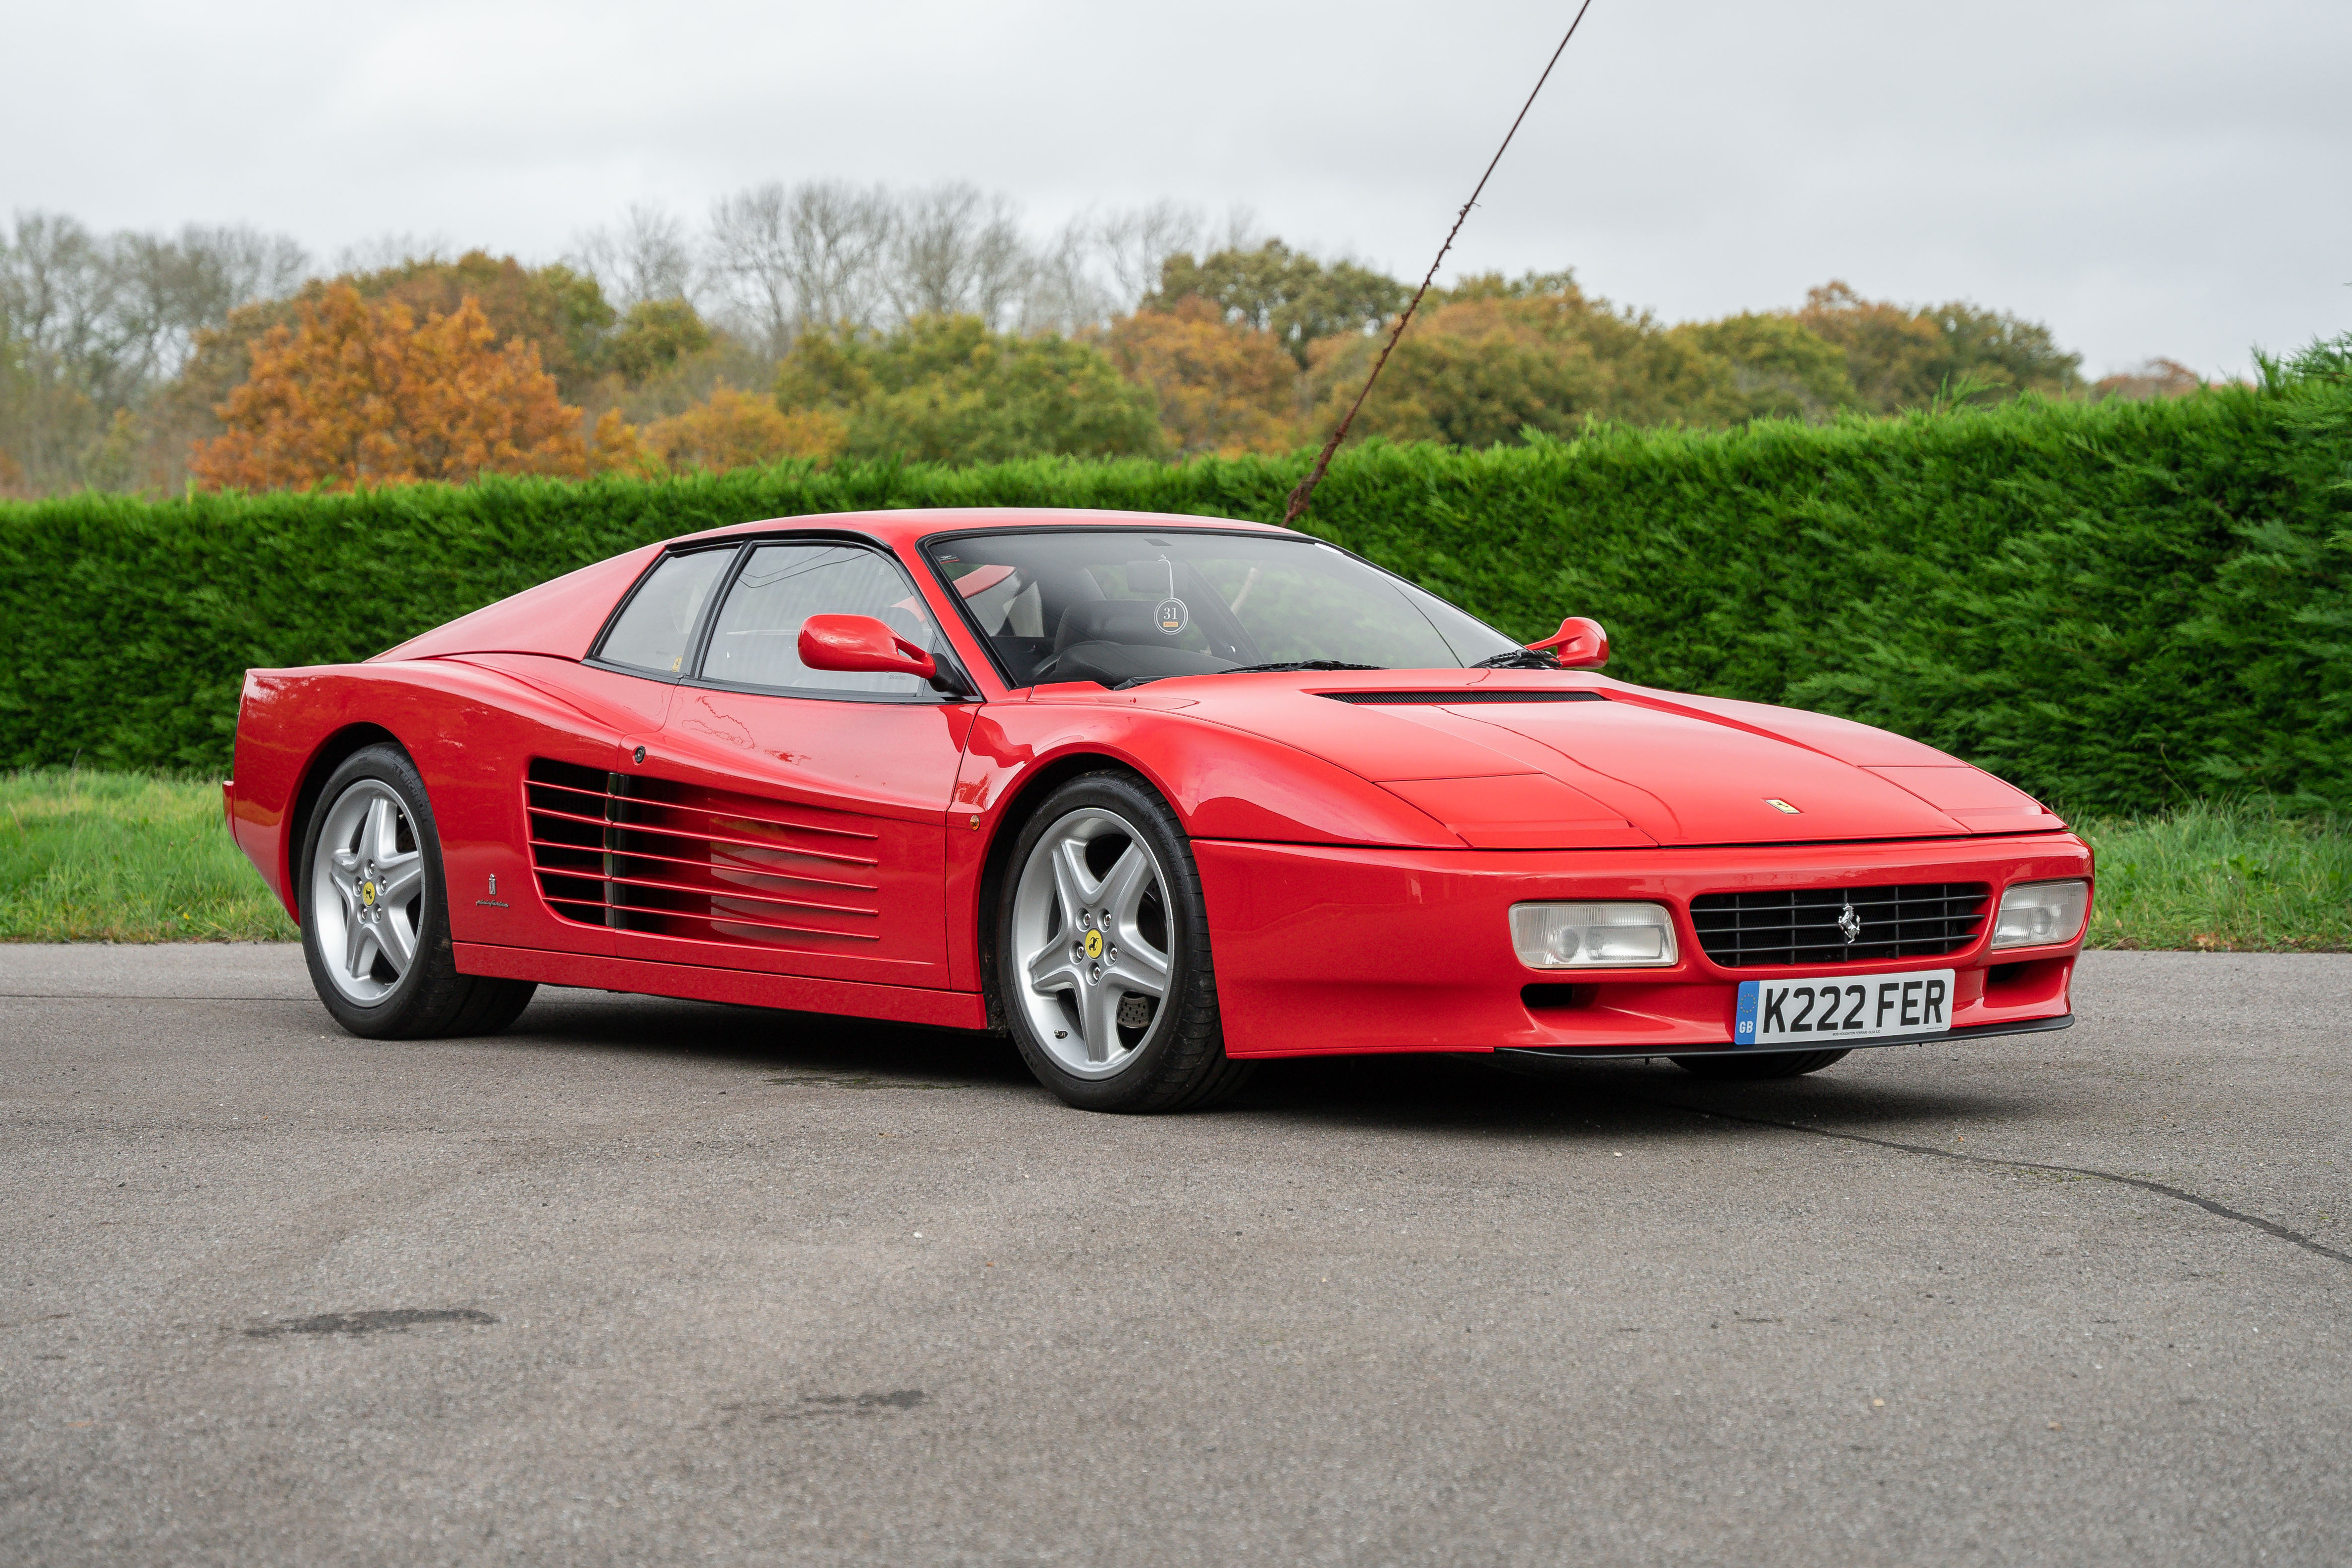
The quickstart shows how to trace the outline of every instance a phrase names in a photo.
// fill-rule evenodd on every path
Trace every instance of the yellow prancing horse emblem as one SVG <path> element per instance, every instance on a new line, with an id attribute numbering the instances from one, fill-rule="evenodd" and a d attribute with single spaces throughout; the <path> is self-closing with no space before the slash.
<path id="1" fill-rule="evenodd" d="M 1084 951 L 1088 958 L 1100 958 L 1104 948 L 1104 941 L 1102 933 L 1099 930 L 1089 930 L 1084 940 Z"/>
<path id="2" fill-rule="evenodd" d="M 362 882 L 360 889 L 362 903 L 371 906 L 375 902 L 377 889 L 373 880 Z"/>

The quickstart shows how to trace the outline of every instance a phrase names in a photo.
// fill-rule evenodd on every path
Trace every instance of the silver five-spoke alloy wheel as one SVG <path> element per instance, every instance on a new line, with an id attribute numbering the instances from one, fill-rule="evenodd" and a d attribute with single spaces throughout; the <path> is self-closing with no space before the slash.
<path id="1" fill-rule="evenodd" d="M 1165 873 L 1143 837 L 1120 816 L 1089 805 L 1061 816 L 1038 838 L 1020 870 L 1013 905 L 1010 934 L 1023 980 L 1016 1001 L 1037 1040 L 1064 1071 L 1096 1080 L 1115 1076 L 1131 1064 L 1150 1036 L 1167 998 L 1172 968 Z"/>
<path id="2" fill-rule="evenodd" d="M 398 984 L 415 961 L 424 911 L 424 858 L 415 828 L 401 798 L 386 783 L 362 778 L 350 785 L 328 809 L 312 868 L 311 898 L 320 955 L 333 984 L 345 997 L 362 1005 L 378 1003 Z"/>

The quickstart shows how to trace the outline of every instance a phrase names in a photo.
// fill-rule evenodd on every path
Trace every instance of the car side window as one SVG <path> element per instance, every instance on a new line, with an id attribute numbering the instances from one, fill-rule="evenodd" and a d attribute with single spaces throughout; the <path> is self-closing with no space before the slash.
<path id="1" fill-rule="evenodd" d="M 800 661 L 797 644 L 803 624 L 814 614 L 846 614 L 876 617 L 918 647 L 935 648 L 941 639 L 911 580 L 895 562 L 874 549 L 827 542 L 762 543 L 752 548 L 721 606 L 698 674 L 705 680 L 814 695 L 929 696 L 931 688 L 918 677 L 903 673 L 811 670 Z"/>
<path id="2" fill-rule="evenodd" d="M 736 552 L 731 547 L 670 555 L 660 562 L 635 593 L 598 651 L 603 661 L 670 677 L 680 673 L 706 602 Z"/>

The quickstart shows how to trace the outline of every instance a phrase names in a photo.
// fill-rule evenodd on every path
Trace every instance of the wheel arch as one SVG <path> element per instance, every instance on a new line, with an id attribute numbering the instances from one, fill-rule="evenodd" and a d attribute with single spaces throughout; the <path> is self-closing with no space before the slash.
<path id="1" fill-rule="evenodd" d="M 305 765 L 288 819 L 283 868 L 289 910 L 299 921 L 301 890 L 299 860 L 310 822 L 329 776 L 351 756 L 371 745 L 388 742 L 415 762 L 414 756 L 399 737 L 381 725 L 364 721 L 347 724 L 330 733 L 314 751 Z"/>
<path id="2" fill-rule="evenodd" d="M 1168 792 L 1131 760 L 1105 752 L 1082 750 L 1062 753 L 1021 774 L 995 814 L 994 828 L 987 846 L 978 886 L 976 931 L 980 972 L 991 1031 L 1003 1031 L 1003 1003 L 996 973 L 998 931 L 995 913 L 1016 841 L 1043 802 L 1066 782 L 1089 773 L 1118 772 L 1129 775 L 1167 799 Z"/>

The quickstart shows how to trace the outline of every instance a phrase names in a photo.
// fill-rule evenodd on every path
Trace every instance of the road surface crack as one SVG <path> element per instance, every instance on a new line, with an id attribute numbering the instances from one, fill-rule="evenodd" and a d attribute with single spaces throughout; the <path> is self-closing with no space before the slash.
<path id="1" fill-rule="evenodd" d="M 2080 1175 L 2137 1188 L 2198 1207 L 2216 1215 L 2254 1228 L 2338 1263 L 2352 1264 L 2352 1255 L 2327 1246 L 2305 1234 L 2260 1216 L 2242 1212 L 2179 1187 L 2145 1178 L 2084 1167 L 1981 1155 L 1774 1120 L 1697 1108 L 1679 1103 L 1628 1097 L 1646 1105 L 1698 1116 L 1806 1133 L 1968 1163 Z"/>

